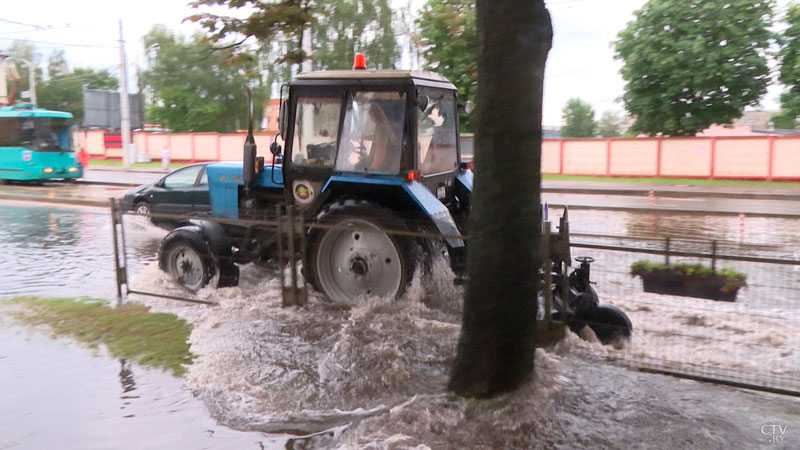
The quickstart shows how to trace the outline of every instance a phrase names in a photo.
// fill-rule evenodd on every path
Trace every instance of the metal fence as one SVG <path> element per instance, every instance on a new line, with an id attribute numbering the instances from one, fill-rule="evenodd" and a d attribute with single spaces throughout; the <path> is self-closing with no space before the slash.
<path id="1" fill-rule="evenodd" d="M 601 302 L 617 306 L 628 314 L 634 326 L 632 340 L 619 348 L 585 343 L 576 346 L 576 351 L 599 354 L 612 361 L 643 370 L 671 374 L 800 396 L 800 258 L 796 258 L 792 249 L 773 243 L 750 244 L 741 241 L 682 238 L 662 238 L 579 232 L 571 235 L 571 256 L 586 255 L 596 259 L 590 271 Z M 158 266 L 157 255 L 160 241 L 166 231 L 153 227 L 151 221 L 182 220 L 186 217 L 155 215 L 145 217 L 122 211 L 116 206 L 112 209 L 117 277 L 120 295 L 135 294 L 210 304 L 216 304 L 213 286 L 192 294 L 167 277 Z M 278 256 L 276 260 L 258 261 L 240 273 L 242 289 L 247 289 L 247 278 L 268 278 L 274 281 L 275 290 L 264 295 L 282 295 L 284 305 L 303 305 L 314 290 L 307 286 L 302 271 L 304 239 L 312 228 L 336 227 L 331 225 L 303 223 L 299 217 L 275 211 L 267 217 L 241 222 L 277 235 Z M 644 292 L 641 279 L 631 275 L 631 265 L 642 258 L 661 263 L 668 258 L 670 263 L 687 262 L 704 263 L 717 269 L 729 267 L 747 274 L 747 287 L 739 290 L 734 302 Z M 447 236 L 409 231 L 408 222 L 385 222 L 389 234 L 417 240 L 431 239 L 440 241 Z M 452 301 L 460 304 L 462 291 L 455 288 Z"/>

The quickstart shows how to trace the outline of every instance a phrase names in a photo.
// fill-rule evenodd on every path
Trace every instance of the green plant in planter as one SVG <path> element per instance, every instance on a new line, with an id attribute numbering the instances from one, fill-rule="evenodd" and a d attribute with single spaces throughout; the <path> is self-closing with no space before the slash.
<path id="1" fill-rule="evenodd" d="M 671 274 L 677 276 L 681 275 L 701 279 L 720 279 L 723 281 L 721 289 L 722 292 L 734 292 L 743 287 L 747 286 L 746 280 L 747 276 L 743 273 L 731 268 L 725 268 L 715 271 L 709 267 L 701 264 L 679 263 L 667 265 L 663 263 L 656 263 L 646 260 L 640 260 L 633 263 L 631 267 L 631 276 L 637 276 L 644 277 L 658 272 Z"/>

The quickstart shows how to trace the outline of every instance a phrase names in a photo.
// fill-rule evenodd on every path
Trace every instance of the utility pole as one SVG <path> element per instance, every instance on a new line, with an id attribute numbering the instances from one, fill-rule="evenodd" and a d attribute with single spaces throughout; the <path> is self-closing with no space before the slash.
<path id="1" fill-rule="evenodd" d="M 0 50 L 0 107 L 9 103 L 7 87 L 7 80 L 6 76 L 5 59 L 9 56 L 5 53 Z"/>
<path id="2" fill-rule="evenodd" d="M 129 169 L 132 164 L 130 152 L 131 137 L 130 124 L 130 113 L 128 92 L 127 79 L 127 66 L 125 48 L 125 42 L 123 36 L 123 26 L 120 18 L 119 23 L 120 68 L 120 110 L 122 143 L 122 158 L 124 168 Z"/>
<path id="3" fill-rule="evenodd" d="M 301 46 L 304 53 L 306 57 L 303 61 L 301 65 L 301 72 L 310 72 L 312 69 L 312 65 L 310 57 L 312 51 L 311 44 L 311 31 L 310 26 L 306 26 L 303 30 Z"/>

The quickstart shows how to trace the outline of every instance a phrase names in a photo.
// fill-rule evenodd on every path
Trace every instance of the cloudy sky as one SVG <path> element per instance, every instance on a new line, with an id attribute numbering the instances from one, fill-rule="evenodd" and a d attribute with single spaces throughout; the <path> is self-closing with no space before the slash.
<path id="1" fill-rule="evenodd" d="M 39 0 L 13 1 L 5 0 L 0 11 L 0 49 L 7 49 L 14 39 L 28 39 L 34 43 L 39 53 L 39 63 L 46 65 L 47 57 L 54 49 L 64 49 L 71 67 L 107 68 L 115 75 L 119 73 L 119 19 L 123 22 L 130 72 L 136 64 L 144 68 L 145 60 L 141 37 L 156 23 L 188 35 L 198 28 L 181 21 L 195 11 L 187 7 L 188 0 L 139 0 L 135 2 L 118 0 Z M 555 34 L 546 69 L 543 125 L 560 125 L 561 110 L 569 98 L 578 97 L 592 104 L 598 117 L 605 111 L 624 111 L 616 99 L 621 96 L 624 84 L 619 74 L 620 63 L 613 59 L 612 41 L 645 0 L 548 0 Z M 775 108 L 779 89 L 773 88 L 761 104 L 767 108 Z M 410 3 L 417 9 L 426 0 L 392 0 L 397 5 Z M 778 5 L 785 5 L 788 0 L 779 0 Z"/>

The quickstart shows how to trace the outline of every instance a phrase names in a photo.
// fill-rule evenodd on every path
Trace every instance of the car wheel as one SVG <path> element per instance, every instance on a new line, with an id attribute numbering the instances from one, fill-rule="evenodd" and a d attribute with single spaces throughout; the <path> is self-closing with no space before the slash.
<path id="1" fill-rule="evenodd" d="M 151 208 L 150 204 L 145 201 L 140 201 L 136 203 L 135 204 L 133 210 L 135 214 L 142 215 L 149 215 L 151 212 Z"/>

